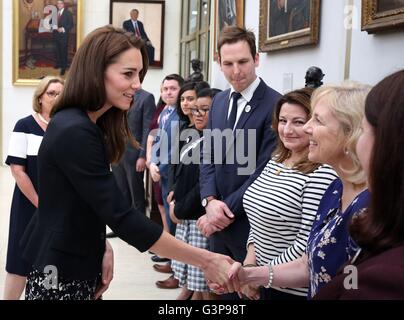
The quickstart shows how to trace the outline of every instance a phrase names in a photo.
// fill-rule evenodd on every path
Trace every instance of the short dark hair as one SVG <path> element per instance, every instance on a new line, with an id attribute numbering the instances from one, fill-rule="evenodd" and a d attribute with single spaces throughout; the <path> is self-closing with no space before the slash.
<path id="1" fill-rule="evenodd" d="M 64 89 L 58 101 L 52 111 L 53 114 L 63 109 L 70 108 L 78 108 L 87 111 L 96 111 L 103 107 L 106 101 L 105 78 L 105 72 L 108 66 L 116 62 L 116 61 L 122 53 L 132 48 L 139 49 L 142 55 L 143 67 L 139 75 L 141 83 L 147 73 L 148 65 L 148 57 L 144 42 L 133 34 L 122 29 L 108 25 L 94 30 L 86 37 L 74 56 L 66 81 Z M 103 130 L 105 137 L 109 161 L 113 163 L 119 161 L 125 149 L 127 140 L 132 138 L 127 123 L 127 112 L 115 108 L 111 108 L 97 120 L 97 125 Z"/>
<path id="2" fill-rule="evenodd" d="M 365 213 L 355 216 L 350 227 L 351 234 L 360 246 L 369 253 L 374 254 L 393 247 L 404 241 L 404 149 L 400 143 L 404 135 L 404 69 L 387 77 L 377 84 L 368 94 L 365 105 L 365 117 L 374 130 L 375 139 L 369 165 L 368 181 L 371 194 L 370 207 Z"/>
<path id="3" fill-rule="evenodd" d="M 180 87 L 184 84 L 184 78 L 177 74 L 170 74 L 166 76 L 163 79 L 162 83 L 164 83 L 164 81 L 174 80 L 177 81 Z"/>
<path id="4" fill-rule="evenodd" d="M 209 88 L 205 88 L 197 92 L 197 98 L 209 97 L 213 99 L 216 94 L 222 90 L 218 89 Z M 219 90 L 220 90 L 220 91 L 216 91 Z"/>
<path id="5" fill-rule="evenodd" d="M 257 53 L 256 44 L 256 40 L 255 36 L 253 32 L 244 28 L 239 27 L 235 26 L 225 26 L 220 33 L 217 48 L 220 59 L 221 57 L 221 51 L 220 53 L 221 47 L 225 44 L 231 44 L 236 43 L 240 41 L 245 41 L 249 45 L 251 54 L 254 59 L 255 59 Z"/>

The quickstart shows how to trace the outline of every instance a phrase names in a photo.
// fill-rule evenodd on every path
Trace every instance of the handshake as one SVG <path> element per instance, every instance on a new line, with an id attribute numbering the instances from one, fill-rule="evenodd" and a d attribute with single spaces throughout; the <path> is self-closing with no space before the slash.
<path id="1" fill-rule="evenodd" d="M 219 255 L 221 260 L 222 258 L 226 262 L 221 262 L 213 275 L 204 270 L 209 288 L 215 293 L 220 295 L 223 294 L 237 292 L 240 298 L 247 298 L 253 300 L 258 300 L 260 296 L 259 288 L 262 284 L 262 282 L 268 280 L 268 287 L 272 286 L 273 272 L 271 265 L 268 269 L 261 267 L 257 267 L 254 265 L 245 265 L 244 267 L 238 262 L 233 261 L 230 257 Z"/>

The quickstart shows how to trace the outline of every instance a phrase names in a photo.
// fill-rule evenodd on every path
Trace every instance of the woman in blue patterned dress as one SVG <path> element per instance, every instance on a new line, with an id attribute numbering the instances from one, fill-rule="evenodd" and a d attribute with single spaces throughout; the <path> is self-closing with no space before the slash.
<path id="1" fill-rule="evenodd" d="M 313 94 L 311 103 L 313 107 L 312 118 L 305 124 L 304 129 L 309 135 L 310 143 L 308 156 L 310 161 L 328 164 L 337 172 L 339 178 L 333 181 L 322 198 L 308 241 L 306 252 L 301 258 L 282 264 L 248 268 L 242 268 L 239 263 L 234 264 L 229 272 L 232 277 L 237 275 L 242 284 L 247 284 L 269 288 L 273 287 L 300 287 L 309 285 L 308 298 L 313 297 L 319 289 L 336 275 L 338 269 L 354 254 L 357 249 L 355 245 L 350 239 L 347 224 L 351 215 L 368 207 L 369 194 L 366 188 L 365 177 L 355 151 L 356 143 L 360 134 L 365 99 L 370 87 L 352 83 L 345 83 L 340 86 L 325 86 L 318 89 Z M 219 292 L 223 289 L 211 286 Z"/>
<path id="2" fill-rule="evenodd" d="M 62 91 L 64 82 L 60 78 L 48 76 L 44 78 L 39 84 L 34 93 L 33 100 L 33 106 L 34 114 L 19 120 L 16 124 L 10 139 L 8 155 L 6 162 L 10 167 L 13 176 L 16 182 L 11 208 L 9 234 L 6 268 L 7 273 L 5 282 L 4 295 L 3 299 L 19 299 L 25 286 L 26 278 L 31 269 L 30 265 L 21 258 L 21 250 L 19 246 L 19 242 L 26 227 L 38 205 L 37 184 L 37 153 L 48 124 L 50 112 L 54 105 L 56 99 Z"/>
<path id="3" fill-rule="evenodd" d="M 400 142 L 404 136 L 404 95 L 403 91 L 404 83 L 404 69 L 387 77 L 377 84 L 370 92 L 366 100 L 363 130 L 357 145 L 358 156 L 365 171 L 372 195 L 369 207 L 364 213 L 353 217 L 350 227 L 350 233 L 360 246 L 362 250 L 349 263 L 349 273 L 341 272 L 316 295 L 314 299 L 339 299 L 343 300 L 362 299 L 377 299 L 404 300 L 404 152 Z M 345 285 L 348 279 L 349 286 Z"/>

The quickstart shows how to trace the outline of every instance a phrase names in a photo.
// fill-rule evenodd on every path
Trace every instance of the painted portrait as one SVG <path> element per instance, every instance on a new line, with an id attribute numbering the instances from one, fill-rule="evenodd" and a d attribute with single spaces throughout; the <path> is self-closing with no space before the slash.
<path id="1" fill-rule="evenodd" d="M 260 51 L 266 52 L 284 49 L 297 46 L 317 44 L 319 36 L 320 4 L 320 0 L 260 0 L 260 24 L 259 43 Z"/>
<path id="2" fill-rule="evenodd" d="M 150 1 L 146 0 L 142 1 L 116 0 L 110 0 L 110 22 L 113 26 L 122 28 L 129 32 L 131 32 L 142 38 L 145 43 L 149 61 L 149 66 L 152 68 L 163 68 L 164 46 L 164 19 L 165 1 Z"/>
<path id="3" fill-rule="evenodd" d="M 56 75 L 65 76 L 82 38 L 81 25 L 81 0 L 13 0 L 14 11 L 13 24 L 13 83 L 16 85 L 35 85 L 44 77 L 48 75 Z"/>

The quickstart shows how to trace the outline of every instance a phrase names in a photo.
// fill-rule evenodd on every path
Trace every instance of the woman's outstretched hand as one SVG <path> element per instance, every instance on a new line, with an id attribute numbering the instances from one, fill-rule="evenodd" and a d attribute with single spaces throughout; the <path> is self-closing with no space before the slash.
<path id="1" fill-rule="evenodd" d="M 249 299 L 258 300 L 260 296 L 258 287 L 253 286 L 247 283 L 246 278 L 246 273 L 241 263 L 237 262 L 233 262 L 228 271 L 227 275 L 230 281 L 233 285 L 234 291 L 229 291 L 227 287 L 224 286 L 217 282 L 212 281 L 208 282 L 208 286 L 209 286 L 211 290 L 217 294 L 223 294 L 230 293 L 236 291 L 240 298 L 246 297 Z"/>
<path id="2" fill-rule="evenodd" d="M 221 288 L 227 292 L 230 293 L 240 290 L 240 286 L 237 277 L 233 279 L 229 279 L 229 271 L 231 267 L 235 262 L 234 260 L 227 256 L 215 253 L 211 253 L 211 257 L 207 257 L 208 262 L 207 263 L 203 270 L 209 286 L 213 284 Z"/>

